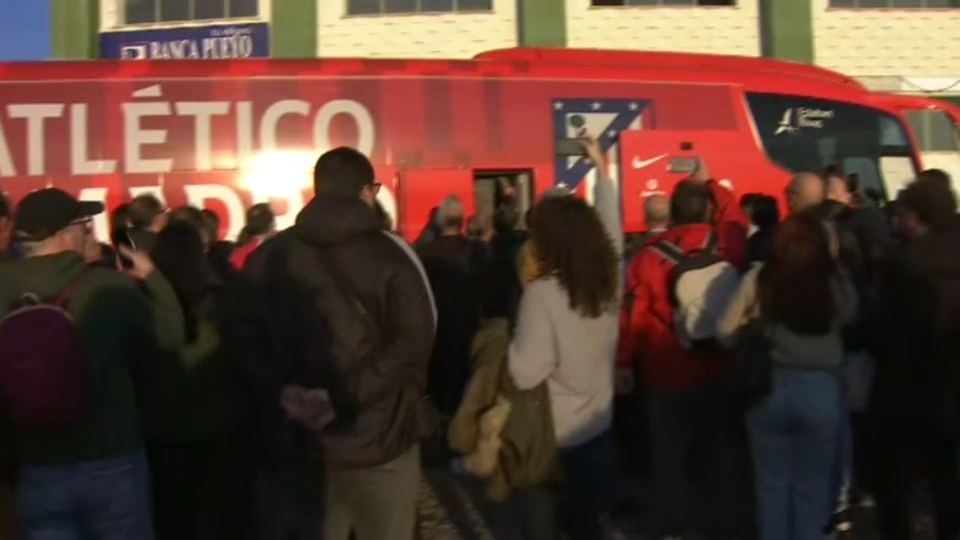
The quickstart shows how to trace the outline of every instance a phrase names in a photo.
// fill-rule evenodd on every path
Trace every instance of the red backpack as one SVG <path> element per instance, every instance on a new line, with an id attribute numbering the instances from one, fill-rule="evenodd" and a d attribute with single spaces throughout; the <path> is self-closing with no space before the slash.
<path id="1" fill-rule="evenodd" d="M 75 320 L 64 306 L 71 296 L 73 288 L 69 287 L 49 300 L 42 300 L 32 292 L 24 295 L 0 322 L 0 397 L 19 429 L 59 429 L 74 426 L 87 420 L 89 394 L 87 364 Z"/>

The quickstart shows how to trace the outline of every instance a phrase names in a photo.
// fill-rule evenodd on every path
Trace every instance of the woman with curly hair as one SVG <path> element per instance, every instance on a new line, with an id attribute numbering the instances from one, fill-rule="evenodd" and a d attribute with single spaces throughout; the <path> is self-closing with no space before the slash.
<path id="1" fill-rule="evenodd" d="M 566 483 L 561 496 L 545 489 L 527 494 L 524 534 L 526 538 L 557 538 L 557 503 L 561 505 L 562 525 L 570 540 L 594 540 L 602 537 L 600 518 L 606 508 L 604 501 L 610 491 L 613 442 L 610 428 L 613 415 L 614 362 L 618 333 L 618 309 L 621 292 L 620 259 L 623 237 L 615 189 L 604 171 L 604 155 L 594 140 L 583 142 L 589 156 L 598 166 L 594 208 L 580 198 L 551 191 L 534 208 L 530 216 L 531 239 L 529 256 L 537 260 L 521 297 L 515 332 L 509 349 L 508 368 L 518 388 L 529 389 L 547 381 L 559 461 Z"/>

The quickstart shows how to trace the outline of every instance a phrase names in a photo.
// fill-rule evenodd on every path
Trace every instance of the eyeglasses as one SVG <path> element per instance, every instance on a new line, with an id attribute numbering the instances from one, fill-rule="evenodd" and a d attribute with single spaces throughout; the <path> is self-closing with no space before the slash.
<path id="1" fill-rule="evenodd" d="M 84 234 L 91 234 L 93 231 L 93 220 L 89 218 L 83 218 L 85 219 L 76 220 L 70 223 L 71 226 L 79 226 Z"/>

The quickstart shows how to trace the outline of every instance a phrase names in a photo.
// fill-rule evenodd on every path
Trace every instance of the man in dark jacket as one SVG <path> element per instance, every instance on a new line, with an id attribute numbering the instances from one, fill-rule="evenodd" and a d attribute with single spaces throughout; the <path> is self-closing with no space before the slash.
<path id="1" fill-rule="evenodd" d="M 346 540 L 352 530 L 358 540 L 412 540 L 420 475 L 419 441 L 432 430 L 431 408 L 425 399 L 426 374 L 436 329 L 436 310 L 426 275 L 415 253 L 402 239 L 382 230 L 382 223 L 374 209 L 378 185 L 369 159 L 351 148 L 336 148 L 319 157 L 314 172 L 315 197 L 298 215 L 295 226 L 274 236 L 249 257 L 245 271 L 262 290 L 264 317 L 270 327 L 265 334 L 274 336 L 273 366 L 265 369 L 264 381 L 272 385 L 274 403 L 280 403 L 287 416 L 299 421 L 320 439 L 326 465 L 326 502 L 323 539 Z"/>
<path id="2" fill-rule="evenodd" d="M 437 216 L 440 235 L 416 249 L 421 258 L 434 293 L 438 311 L 438 329 L 429 372 L 428 386 L 432 403 L 443 416 L 452 417 L 459 405 L 471 371 L 470 358 L 471 342 L 481 320 L 481 284 L 488 272 L 484 247 L 479 241 L 468 238 L 463 234 L 464 208 L 457 196 L 449 196 L 441 203 Z"/>
<path id="3" fill-rule="evenodd" d="M 862 297 L 875 278 L 875 269 L 890 247 L 891 241 L 890 231 L 883 212 L 868 199 L 860 195 L 858 186 L 852 185 L 851 179 L 839 173 L 826 177 L 826 199 L 818 208 L 819 214 L 836 225 L 840 243 L 841 257 Z"/>
<path id="4" fill-rule="evenodd" d="M 956 538 L 960 528 L 960 485 L 957 466 L 958 436 L 958 360 L 960 353 L 960 235 L 956 199 L 948 184 L 932 179 L 921 178 L 907 187 L 899 197 L 907 240 L 891 255 L 880 276 L 880 294 L 885 325 L 878 334 L 877 367 L 870 407 L 878 430 L 878 438 L 871 446 L 876 452 L 875 487 L 881 531 L 885 538 L 910 538 L 911 522 L 908 497 L 917 453 L 925 462 L 934 502 L 937 538 Z"/>
<path id="5" fill-rule="evenodd" d="M 516 201 L 511 199 L 501 204 L 496 210 L 493 217 L 494 234 L 487 245 L 489 256 L 489 271 L 485 286 L 486 290 L 483 301 L 483 310 L 486 317 L 505 317 L 512 321 L 515 319 L 522 291 L 522 287 L 517 269 L 521 248 L 527 238 L 526 231 L 518 229 L 521 213 Z"/>

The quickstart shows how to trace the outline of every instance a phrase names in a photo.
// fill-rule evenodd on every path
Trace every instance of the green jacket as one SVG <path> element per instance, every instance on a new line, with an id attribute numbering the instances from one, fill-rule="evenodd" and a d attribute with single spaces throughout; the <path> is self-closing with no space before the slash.
<path id="1" fill-rule="evenodd" d="M 145 360 L 147 352 L 155 348 L 175 349 L 184 343 L 184 320 L 175 293 L 166 279 L 156 271 L 144 281 L 149 297 L 142 292 L 135 281 L 120 273 L 109 269 L 88 267 L 79 254 L 70 252 L 0 264 L 0 316 L 5 316 L 10 306 L 25 294 L 34 293 L 42 298 L 50 298 L 71 286 L 72 294 L 65 307 L 75 319 L 90 371 L 90 415 L 85 424 L 66 431 L 53 432 L 27 431 L 15 436 L 17 459 L 21 465 L 61 465 L 102 458 L 132 451 L 142 445 L 131 367 L 132 362 Z M 8 432 L 0 433 L 0 437 L 10 437 Z"/>
<path id="2" fill-rule="evenodd" d="M 218 323 L 217 310 L 229 308 L 215 305 L 220 295 L 215 291 L 198 309 L 197 335 L 195 340 L 173 351 L 157 351 L 156 357 L 142 367 L 139 387 L 144 431 L 147 442 L 169 443 L 210 441 L 222 438 L 235 426 L 240 414 L 239 392 L 236 379 L 226 362 Z"/>

